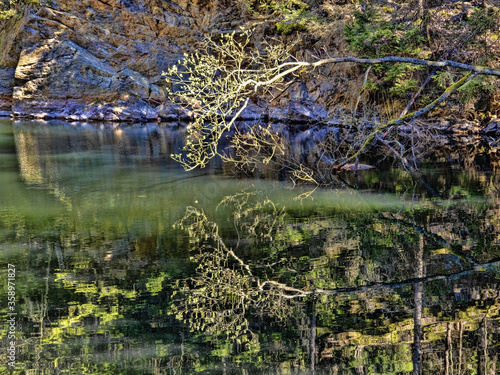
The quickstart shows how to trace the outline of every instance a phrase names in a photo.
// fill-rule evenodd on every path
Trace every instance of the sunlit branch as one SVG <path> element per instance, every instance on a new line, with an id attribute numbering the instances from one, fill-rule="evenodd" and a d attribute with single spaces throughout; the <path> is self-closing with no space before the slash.
<path id="1" fill-rule="evenodd" d="M 244 30 L 239 34 L 223 34 L 219 40 L 205 39 L 197 53 L 185 56 L 178 66 L 174 66 L 165 73 L 173 86 L 169 96 L 192 112 L 194 120 L 190 125 L 184 154 L 172 155 L 188 170 L 205 166 L 214 156 L 222 156 L 217 147 L 224 133 L 230 131 L 247 106 L 251 98 L 257 94 L 262 95 L 289 85 L 285 79 L 299 76 L 303 73 L 319 74 L 316 69 L 327 64 L 350 63 L 374 65 L 392 63 L 402 63 L 440 68 L 449 67 L 465 70 L 464 76 L 450 86 L 436 99 L 424 107 L 376 126 L 373 130 L 357 128 L 355 123 L 359 96 L 353 111 L 352 124 L 342 140 L 324 146 L 320 161 L 325 161 L 324 165 L 305 166 L 303 161 L 286 160 L 293 154 L 285 152 L 276 155 L 276 147 L 267 147 L 268 138 L 256 131 L 242 132 L 235 131 L 232 135 L 232 147 L 241 159 L 240 163 L 234 158 L 225 158 L 243 166 L 259 163 L 259 159 L 266 164 L 273 161 L 288 168 L 295 179 L 308 183 L 325 183 L 324 178 L 340 171 L 348 164 L 357 160 L 380 134 L 427 113 L 449 98 L 451 94 L 463 87 L 478 75 L 500 76 L 500 70 L 456 62 L 450 60 L 436 61 L 394 56 L 379 58 L 336 57 L 307 61 L 298 61 L 290 55 L 290 47 L 278 41 L 265 45 L 263 53 L 251 50 L 250 30 Z M 404 162 L 404 149 L 393 154 Z M 365 71 L 363 88 L 366 84 L 370 68 Z M 353 134 L 352 130 L 356 130 L 353 140 L 347 140 L 347 136 Z M 325 168 L 330 171 L 325 175 L 320 171 Z M 382 140 L 389 146 L 384 134 Z M 258 122 L 254 127 L 261 127 Z M 251 152 L 246 148 L 254 148 Z"/>
<path id="2" fill-rule="evenodd" d="M 438 98 L 423 108 L 405 115 L 405 116 L 395 119 L 383 124 L 381 124 L 372 132 L 368 135 L 363 144 L 356 152 L 337 165 L 332 168 L 339 169 L 346 164 L 358 158 L 364 150 L 368 147 L 378 134 L 392 126 L 398 125 L 418 117 L 432 110 L 445 100 L 454 92 L 458 89 L 463 86 L 477 75 L 470 72 L 468 72 L 459 80 L 446 89 L 442 95 Z"/>

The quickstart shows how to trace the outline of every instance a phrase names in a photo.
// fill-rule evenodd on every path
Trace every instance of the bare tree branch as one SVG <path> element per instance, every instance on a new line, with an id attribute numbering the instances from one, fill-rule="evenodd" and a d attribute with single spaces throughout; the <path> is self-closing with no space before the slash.
<path id="1" fill-rule="evenodd" d="M 405 57 L 391 56 L 380 58 L 335 57 L 322 59 L 312 62 L 298 61 L 291 56 L 289 47 L 279 43 L 265 45 L 264 52 L 250 51 L 250 32 L 245 30 L 239 35 L 234 34 L 223 35 L 219 41 L 206 39 L 198 53 L 186 56 L 179 66 L 174 66 L 166 73 L 168 81 L 172 82 L 171 98 L 178 98 L 181 104 L 186 106 L 195 114 L 194 121 L 190 126 L 184 154 L 172 155 L 188 170 L 206 166 L 209 160 L 216 156 L 222 156 L 217 147 L 223 133 L 229 131 L 243 112 L 252 96 L 271 92 L 273 89 L 287 86 L 285 79 L 295 74 L 305 72 L 313 73 L 317 68 L 329 64 L 346 63 L 367 64 L 371 66 L 366 69 L 362 91 L 366 84 L 370 67 L 376 64 L 401 63 L 427 66 L 437 68 L 450 67 L 466 70 L 464 76 L 445 90 L 442 95 L 424 107 L 399 117 L 378 125 L 373 129 L 358 129 L 351 144 L 346 144 L 346 139 L 337 141 L 329 145 L 322 143 L 327 147 L 316 160 L 328 161 L 313 168 L 304 165 L 298 160 L 283 163 L 300 181 L 319 184 L 312 171 L 327 168 L 330 173 L 336 174 L 345 166 L 361 156 L 381 133 L 393 127 L 412 120 L 427 113 L 449 98 L 450 95 L 479 75 L 490 75 L 500 77 L 500 70 L 461 63 L 449 60 L 435 61 Z M 232 135 L 234 154 L 241 158 L 252 157 L 238 162 L 234 157 L 225 159 L 245 167 L 259 162 L 260 156 L 266 165 L 280 156 L 295 158 L 292 152 L 285 150 L 276 153 L 277 147 L 269 147 L 269 141 L 276 141 L 280 134 L 270 137 L 269 128 L 267 133 L 237 131 Z M 353 111 L 355 116 L 360 98 L 358 98 Z M 403 152 L 394 154 L 404 161 Z M 266 153 L 271 149 L 270 153 L 260 155 L 248 150 Z"/>
<path id="2" fill-rule="evenodd" d="M 405 116 L 399 118 L 380 125 L 371 133 L 369 134 L 364 143 L 356 152 L 341 163 L 332 167 L 334 170 L 340 170 L 343 166 L 359 157 L 362 152 L 366 149 L 379 133 L 391 126 L 398 125 L 406 121 L 408 121 L 418 117 L 432 110 L 449 97 L 455 91 L 477 76 L 477 73 L 473 74 L 470 70 L 458 81 L 447 88 L 441 96 L 423 108 L 405 115 Z"/>

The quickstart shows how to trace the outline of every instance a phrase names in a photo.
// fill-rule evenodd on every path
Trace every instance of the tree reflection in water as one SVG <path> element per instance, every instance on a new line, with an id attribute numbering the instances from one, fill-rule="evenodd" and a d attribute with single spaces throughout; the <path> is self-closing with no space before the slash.
<path id="1" fill-rule="evenodd" d="M 30 123 L 0 123 L 0 274 L 5 276 L 8 262 L 17 266 L 18 372 L 113 374 L 247 373 L 386 374 L 496 374 L 500 366 L 498 356 L 499 341 L 500 177 L 493 164 L 484 173 L 473 157 L 456 156 L 457 163 L 440 162 L 423 172 L 434 193 L 417 185 L 400 169 L 363 171 L 354 182 L 349 174 L 344 178 L 364 191 L 317 190 L 307 199 L 294 202 L 293 197 L 305 191 L 283 189 L 281 184 L 226 179 L 221 176 L 180 175 L 165 159 L 183 141 L 180 132 L 155 124 L 125 127 Z M 0 372 L 6 371 L 6 331 L 1 332 Z M 7 316 L 7 294 L 0 294 L 0 320 Z"/>
<path id="2" fill-rule="evenodd" d="M 224 198 L 223 203 L 233 205 L 233 221 L 238 240 L 233 249 L 226 245 L 215 222 L 209 220 L 203 212 L 191 206 L 178 226 L 189 233 L 191 260 L 197 264 L 196 275 L 182 281 L 172 312 L 194 331 L 204 332 L 215 338 L 223 336 L 233 344 L 233 355 L 260 350 L 258 333 L 261 328 L 252 325 L 251 320 L 273 322 L 287 331 L 306 331 L 310 325 L 309 344 L 309 369 L 314 373 L 316 361 L 316 346 L 320 347 L 319 364 L 329 363 L 342 374 L 340 365 L 348 352 L 360 361 L 356 367 L 359 374 L 378 364 L 365 359 L 381 348 L 391 354 L 376 372 L 389 373 L 412 372 L 418 374 L 439 370 L 446 374 L 455 373 L 453 339 L 457 327 L 460 331 L 458 373 L 462 367 L 464 326 L 468 325 L 469 335 L 479 340 L 478 373 L 494 373 L 498 357 L 487 358 L 497 350 L 487 351 L 488 335 L 486 323 L 490 318 L 498 325 L 498 282 L 480 292 L 490 297 L 478 304 L 470 300 L 452 307 L 451 311 L 442 310 L 436 314 L 431 311 L 439 307 L 435 303 L 446 296 L 450 287 L 457 288 L 464 278 L 475 277 L 482 271 L 499 272 L 500 262 L 497 258 L 485 263 L 480 263 L 464 254 L 457 244 L 445 243 L 450 248 L 442 248 L 446 233 L 435 234 L 430 229 L 428 212 L 409 210 L 398 213 L 397 228 L 386 215 L 379 218 L 351 217 L 349 222 L 338 222 L 333 227 L 344 227 L 346 237 L 353 241 L 348 247 L 340 246 L 337 253 L 327 252 L 331 234 L 328 227 L 322 228 L 325 236 L 311 234 L 311 223 L 302 224 L 300 228 L 288 221 L 284 207 L 280 208 L 269 200 L 251 202 L 252 193 L 245 192 Z M 433 254 L 446 255 L 440 262 L 440 271 L 426 276 L 426 262 L 434 263 Z M 377 250 L 366 245 L 384 243 L 384 250 L 395 254 L 377 254 Z M 444 350 L 444 361 L 436 361 L 431 352 Z M 356 251 L 363 255 L 350 261 L 346 253 Z M 319 308 L 320 327 L 316 326 L 317 303 Z M 384 263 L 385 256 L 400 260 Z M 257 252 L 262 255 L 258 259 L 247 255 Z M 413 288 L 413 309 L 408 293 Z M 391 242 L 391 233 L 402 242 Z M 492 341 L 498 349 L 498 333 Z M 406 274 L 397 272 L 402 269 L 411 271 Z M 319 244 L 315 243 L 319 238 L 327 240 Z M 426 289 L 430 303 L 425 301 Z M 313 246 L 322 248 L 311 251 Z M 318 340 L 315 334 L 322 332 Z M 464 311 L 468 316 L 464 322 Z M 411 223 L 405 227 L 402 222 Z M 341 266 L 345 272 L 338 272 Z"/>

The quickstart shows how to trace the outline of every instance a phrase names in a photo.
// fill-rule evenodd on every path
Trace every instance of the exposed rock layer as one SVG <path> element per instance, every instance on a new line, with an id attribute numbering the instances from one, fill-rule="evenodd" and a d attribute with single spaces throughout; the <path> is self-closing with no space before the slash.
<path id="1" fill-rule="evenodd" d="M 0 115 L 12 113 L 16 116 L 30 116 L 38 118 L 63 118 L 75 120 L 151 120 L 159 117 L 177 117 L 183 114 L 161 105 L 165 100 L 164 81 L 161 74 L 168 66 L 182 57 L 181 52 L 188 51 L 199 36 L 200 30 L 198 23 L 211 13 L 209 8 L 204 13 L 197 2 L 149 0 L 134 1 L 118 0 L 58 0 L 38 10 L 30 10 L 22 20 L 7 22 L 1 36 L 3 55 L 0 61 Z M 14 44 L 11 39 L 17 35 Z"/>
<path id="2" fill-rule="evenodd" d="M 153 0 L 55 0 L 38 9 L 30 9 L 24 15 L 6 23 L 0 35 L 0 44 L 4 47 L 0 62 L 0 116 L 11 115 L 18 117 L 59 118 L 77 121 L 97 120 L 114 121 L 141 121 L 187 119 L 191 114 L 166 101 L 165 82 L 162 72 L 183 57 L 183 53 L 193 51 L 198 40 L 205 35 L 234 30 L 243 25 L 255 27 L 256 48 L 266 31 L 272 29 L 268 22 L 244 19 L 237 2 L 222 0 L 217 1 Z M 269 118 L 278 121 L 289 119 L 304 121 L 326 120 L 328 116 L 325 106 L 317 99 L 331 87 L 320 82 L 313 88 L 302 84 L 295 87 L 268 111 Z M 242 114 L 242 118 L 253 119 L 262 116 L 263 108 L 253 103 Z"/>
<path id="3" fill-rule="evenodd" d="M 25 13 L 6 22 L 0 32 L 0 116 L 10 115 L 40 118 L 61 118 L 77 121 L 95 120 L 130 121 L 173 120 L 189 118 L 189 114 L 166 101 L 165 82 L 162 72 L 183 57 L 183 53 L 193 51 L 198 40 L 205 35 L 235 30 L 242 25 L 254 27 L 255 45 L 258 49 L 266 33 L 274 27 L 269 21 L 256 19 L 243 15 L 238 2 L 227 0 L 208 1 L 204 0 L 52 0 L 39 9 L 28 9 Z M 322 75 L 294 85 L 267 111 L 271 120 L 325 121 L 334 117 L 331 110 L 341 96 L 338 92 L 359 92 L 359 85 L 344 87 L 349 79 L 334 82 L 340 66 L 325 67 Z M 264 99 L 261 106 L 251 103 L 241 116 L 248 119 L 259 118 L 267 104 Z M 309 59 L 313 51 L 308 50 L 309 46 L 296 52 L 299 59 Z M 342 77 L 351 75 L 353 83 L 360 72 L 343 68 Z M 336 49 L 342 42 L 334 42 Z"/>

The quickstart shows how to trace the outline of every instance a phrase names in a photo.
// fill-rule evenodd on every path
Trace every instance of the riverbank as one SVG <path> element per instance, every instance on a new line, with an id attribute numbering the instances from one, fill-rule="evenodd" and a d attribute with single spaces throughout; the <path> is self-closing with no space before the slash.
<path id="1" fill-rule="evenodd" d="M 488 2 L 482 9 L 468 3 L 454 4 L 439 1 L 426 9 L 428 19 L 419 20 L 416 13 L 406 14 L 406 4 L 389 3 L 384 6 L 376 3 L 366 5 L 320 1 L 288 2 L 281 9 L 272 1 L 267 8 L 263 4 L 239 2 L 171 1 L 150 0 L 139 3 L 113 0 L 93 1 L 66 0 L 54 2 L 45 2 L 3 22 L 0 34 L 0 114 L 16 118 L 63 119 L 70 121 L 188 121 L 193 114 L 169 101 L 167 91 L 168 85 L 161 73 L 183 59 L 185 54 L 194 52 L 203 38 L 239 31 L 241 27 L 253 30 L 251 48 L 255 51 L 262 51 L 267 40 L 279 39 L 290 46 L 290 53 L 296 60 L 313 61 L 316 57 L 353 55 L 372 56 L 385 44 L 391 53 L 412 54 L 409 50 L 421 51 L 417 57 L 439 59 L 443 56 L 465 62 L 477 62 L 479 56 L 494 55 L 498 48 L 498 38 L 494 25 L 497 6 Z M 372 70 L 367 86 L 363 88 L 364 67 L 345 63 L 319 69 L 293 78 L 289 88 L 282 94 L 277 90 L 254 98 L 242 114 L 242 119 L 253 120 L 265 115 L 273 122 L 329 122 L 351 111 L 356 101 L 370 113 L 379 113 L 385 118 L 400 112 L 427 77 L 432 77 L 429 92 L 421 95 L 423 102 L 443 92 L 441 86 L 455 79 L 453 72 L 445 70 L 433 76 L 430 71 L 405 69 L 397 73 L 387 66 Z M 471 97 L 464 101 L 457 100 L 436 110 L 430 122 L 454 115 L 458 122 L 472 118 L 486 128 L 500 107 L 496 88 L 490 90 L 491 82 L 480 81 L 459 95 Z M 451 47 L 457 43 L 455 57 L 446 52 L 445 44 Z M 497 67 L 498 58 L 482 62 Z"/>

